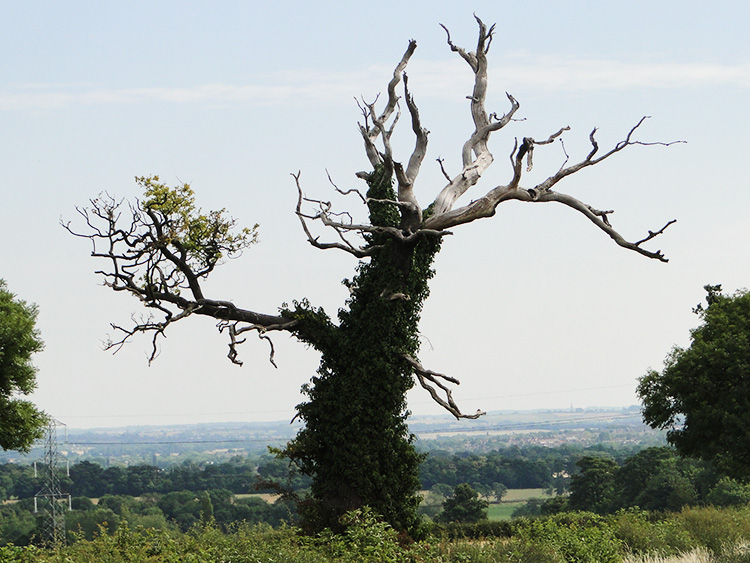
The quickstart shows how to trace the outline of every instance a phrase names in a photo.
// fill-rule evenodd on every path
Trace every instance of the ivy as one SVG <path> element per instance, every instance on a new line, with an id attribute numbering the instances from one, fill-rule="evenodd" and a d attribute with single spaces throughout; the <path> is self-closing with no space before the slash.
<path id="1" fill-rule="evenodd" d="M 428 281 L 433 275 L 432 262 L 440 247 L 440 237 L 424 235 L 409 243 L 382 231 L 367 235 L 367 242 L 375 252 L 370 258 L 359 263 L 354 278 L 343 281 L 352 295 L 338 315 L 339 325 L 333 325 L 325 313 L 303 301 L 282 310 L 282 315 L 301 321 L 296 335 L 322 353 L 317 375 L 302 389 L 308 400 L 296 407 L 305 427 L 282 453 L 299 466 L 300 472 L 314 477 L 310 496 L 300 507 L 311 529 L 339 528 L 339 517 L 349 511 L 368 505 L 397 529 L 415 529 L 418 523 L 416 509 L 419 503 L 419 467 L 422 457 L 414 447 L 414 438 L 407 426 L 406 393 L 414 384 L 412 369 L 403 357 L 416 355 L 419 349 L 418 326 L 422 305 L 429 292 Z M 368 193 L 369 205 L 371 225 L 397 227 L 401 220 L 391 179 L 382 168 L 368 175 Z"/>

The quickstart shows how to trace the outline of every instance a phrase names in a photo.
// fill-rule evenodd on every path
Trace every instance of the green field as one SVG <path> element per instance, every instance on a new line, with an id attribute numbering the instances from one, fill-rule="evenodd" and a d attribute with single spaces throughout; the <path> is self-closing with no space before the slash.
<path id="1" fill-rule="evenodd" d="M 550 495 L 546 494 L 543 489 L 509 489 L 503 499 L 500 503 L 490 503 L 488 510 L 488 516 L 489 520 L 507 520 L 511 518 L 511 515 L 516 508 L 523 505 L 528 500 L 534 498 L 550 498 Z"/>

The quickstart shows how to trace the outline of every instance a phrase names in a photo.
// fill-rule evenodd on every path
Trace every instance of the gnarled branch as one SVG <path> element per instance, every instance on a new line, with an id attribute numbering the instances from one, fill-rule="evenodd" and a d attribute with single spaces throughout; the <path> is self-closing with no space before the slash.
<path id="1" fill-rule="evenodd" d="M 455 378 L 440 373 L 425 369 L 417 359 L 405 354 L 403 357 L 410 365 L 413 369 L 421 386 L 429 393 L 434 401 L 447 410 L 457 418 L 476 419 L 487 413 L 480 410 L 473 414 L 469 415 L 462 413 L 452 398 L 452 391 L 441 380 L 459 385 L 460 381 Z M 440 396 L 435 387 L 436 386 L 445 393 L 445 400 Z"/>
<path id="2" fill-rule="evenodd" d="M 203 213 L 194 206 L 191 191 L 187 185 L 169 189 L 154 177 L 136 179 L 146 191 L 147 200 L 125 205 L 105 193 L 90 201 L 90 207 L 76 209 L 84 220 L 87 232 L 80 232 L 68 222 L 61 224 L 70 234 L 91 240 L 93 257 L 106 259 L 110 267 L 96 272 L 104 278 L 104 284 L 116 291 L 123 291 L 136 296 L 151 313 L 140 318 L 133 316 L 131 326 L 110 325 L 117 335 L 105 341 L 105 349 L 117 352 L 137 333 L 151 333 L 150 363 L 159 355 L 158 341 L 170 325 L 193 315 L 208 316 L 222 321 L 219 328 L 231 322 L 235 332 L 230 335 L 230 350 L 234 352 L 232 359 L 236 364 L 236 345 L 242 343 L 233 336 L 248 330 L 256 330 L 262 335 L 271 330 L 295 331 L 298 321 L 278 315 L 269 315 L 241 308 L 228 301 L 207 298 L 203 282 L 225 255 L 231 257 L 254 243 L 257 235 L 254 229 L 233 233 L 234 219 L 223 217 L 223 212 Z"/>

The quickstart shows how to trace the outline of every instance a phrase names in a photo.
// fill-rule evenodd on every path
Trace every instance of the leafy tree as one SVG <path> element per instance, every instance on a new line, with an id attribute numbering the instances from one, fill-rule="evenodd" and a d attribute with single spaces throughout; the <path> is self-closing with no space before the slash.
<path id="1" fill-rule="evenodd" d="M 685 506 L 695 505 L 698 499 L 696 490 L 690 478 L 684 474 L 673 464 L 664 464 L 659 469 L 658 473 L 651 478 L 635 501 L 636 505 L 646 510 L 672 511 L 673 512 L 681 510 Z"/>
<path id="2" fill-rule="evenodd" d="M 35 326 L 38 312 L 37 306 L 17 299 L 7 288 L 6 282 L 0 278 L 0 450 L 18 450 L 27 452 L 35 441 L 43 436 L 48 419 L 47 415 L 40 411 L 29 401 L 18 398 L 18 395 L 29 395 L 36 387 L 36 369 L 31 360 L 33 353 L 43 350 L 43 343 Z"/>
<path id="3" fill-rule="evenodd" d="M 211 523 L 214 519 L 214 509 L 210 494 L 206 491 L 202 491 L 199 496 L 199 500 L 201 508 L 201 521 L 205 524 Z"/>
<path id="4" fill-rule="evenodd" d="M 708 504 L 719 507 L 732 506 L 745 506 L 750 504 L 750 485 L 742 483 L 727 477 L 722 477 L 706 496 L 705 501 Z"/>
<path id="5" fill-rule="evenodd" d="M 508 488 L 502 483 L 496 482 L 491 485 L 492 494 L 495 498 L 496 502 L 500 502 L 503 497 L 507 494 Z"/>
<path id="6" fill-rule="evenodd" d="M 73 511 L 65 513 L 65 524 L 69 540 L 74 540 L 76 535 L 80 535 L 89 541 L 104 530 L 111 535 L 118 529 L 121 520 L 119 516 L 109 509 L 97 507 L 93 509 L 84 511 Z"/>
<path id="7" fill-rule="evenodd" d="M 453 491 L 453 487 L 447 484 L 443 483 L 437 483 L 431 487 L 429 490 L 436 494 L 445 497 L 447 497 L 451 495 Z"/>
<path id="8" fill-rule="evenodd" d="M 602 514 L 609 511 L 615 499 L 615 476 L 618 469 L 617 463 L 611 459 L 602 457 L 588 456 L 580 459 L 577 464 L 580 469 L 579 473 L 571 476 L 570 493 L 568 505 L 570 509 L 596 512 Z"/>
<path id="9" fill-rule="evenodd" d="M 110 509 L 115 513 L 119 515 L 122 515 L 124 509 L 130 508 L 137 502 L 134 497 L 125 495 L 104 495 L 99 500 L 97 506 Z"/>
<path id="10" fill-rule="evenodd" d="M 570 509 L 569 504 L 569 498 L 566 496 L 556 496 L 545 500 L 539 508 L 540 515 L 551 515 L 566 512 Z"/>
<path id="11" fill-rule="evenodd" d="M 84 511 L 93 509 L 95 505 L 94 505 L 92 500 L 88 497 L 82 496 L 77 496 L 71 498 L 71 506 L 72 510 L 79 510 Z"/>
<path id="12" fill-rule="evenodd" d="M 547 502 L 543 499 L 537 498 L 532 498 L 525 503 L 515 508 L 510 517 L 514 519 L 525 517 L 536 517 L 542 515 L 542 507 L 546 506 Z"/>
<path id="13" fill-rule="evenodd" d="M 707 286 L 707 307 L 700 305 L 694 310 L 700 317 L 701 325 L 691 331 L 691 345 L 687 348 L 675 347 L 667 358 L 662 372 L 651 370 L 639 380 L 638 393 L 643 402 L 643 418 L 653 428 L 667 429 L 667 439 L 683 455 L 702 458 L 714 464 L 720 471 L 737 478 L 750 479 L 750 433 L 746 432 L 750 424 L 750 292 L 743 290 L 731 295 L 721 294 L 721 286 Z"/>
<path id="14" fill-rule="evenodd" d="M 181 491 L 168 493 L 159 499 L 157 505 L 167 519 L 175 522 L 181 530 L 186 531 L 201 521 L 202 508 L 199 494 L 191 491 Z"/>
<path id="15" fill-rule="evenodd" d="M 489 503 L 485 500 L 479 498 L 479 494 L 466 483 L 455 486 L 452 496 L 446 499 L 443 503 L 443 512 L 437 516 L 437 520 L 444 522 L 454 522 L 475 523 L 487 519 L 487 510 Z"/>
<path id="16" fill-rule="evenodd" d="M 187 183 L 171 188 L 154 177 L 136 179 L 144 193 L 143 200 L 128 204 L 103 195 L 78 210 L 86 225 L 80 230 L 66 223 L 67 230 L 94 243 L 93 255 L 110 265 L 102 274 L 112 290 L 135 296 L 155 315 L 142 323 L 115 327 L 119 334 L 109 345 L 115 350 L 136 333 L 152 334 L 152 360 L 157 355 L 158 341 L 171 324 L 196 315 L 214 317 L 229 340 L 230 360 L 240 365 L 239 346 L 252 331 L 267 340 L 273 331 L 285 331 L 321 353 L 319 372 L 302 390 L 308 399 L 296 407 L 304 427 L 283 453 L 313 480 L 310 496 L 302 508 L 308 527 L 338 526 L 340 515 L 368 504 L 398 530 L 417 526 L 419 456 L 407 426 L 405 394 L 417 381 L 433 399 L 458 418 L 476 418 L 482 413 L 463 414 L 452 398 L 449 386 L 458 380 L 423 367 L 419 360 L 419 322 L 434 258 L 450 229 L 494 215 L 498 204 L 512 200 L 534 203 L 557 202 L 580 213 L 621 246 L 652 259 L 667 261 L 661 252 L 648 250 L 643 245 L 663 232 L 670 223 L 637 241 L 628 241 L 612 227 L 609 214 L 556 189 L 566 177 L 601 162 L 631 146 L 649 144 L 633 139 L 644 117 L 614 147 L 600 152 L 594 129 L 589 136 L 591 150 L 574 163 L 562 149 L 552 173 L 535 186 L 524 187 L 525 172 L 531 170 L 534 152 L 553 145 L 569 128 L 564 127 L 541 140 L 526 136 L 507 149 L 511 167 L 508 184 L 490 188 L 485 194 L 463 205 L 457 204 L 494 161 L 488 145 L 492 134 L 513 123 L 520 105 L 508 94 L 509 109 L 503 114 L 486 111 L 488 54 L 494 31 L 477 18 L 479 32 L 475 52 L 467 52 L 447 37 L 448 47 L 466 62 L 473 78 L 473 94 L 469 97 L 472 131 L 462 145 L 458 170 L 449 171 L 439 162 L 447 182 L 428 206 L 421 205 L 413 189 L 427 150 L 428 131 L 424 128 L 404 71 L 417 46 L 411 40 L 388 85 L 383 108 L 363 101 L 360 129 L 372 171 L 356 174 L 366 185 L 366 194 L 356 189 L 338 190 L 340 194 L 358 199 L 370 221 L 354 222 L 357 213 L 340 212 L 325 201 L 304 197 L 300 175 L 293 176 L 299 193 L 296 212 L 309 243 L 316 248 L 342 250 L 358 260 L 355 276 L 343 282 L 352 294 L 335 319 L 305 300 L 292 302 L 273 314 L 261 313 L 209 295 L 204 282 L 222 259 L 241 253 L 256 241 L 256 228 L 239 230 L 224 210 L 204 213 L 196 206 L 192 189 Z M 416 140 L 414 151 L 403 160 L 394 154 L 391 139 L 400 111 L 399 84 Z M 322 231 L 332 234 L 329 243 Z M 492 480 L 511 484 L 499 477 Z"/>
<path id="17" fill-rule="evenodd" d="M 11 543 L 17 545 L 23 545 L 28 544 L 34 534 L 38 533 L 37 519 L 33 513 L 33 506 L 28 506 L 23 503 L 18 503 L 9 505 L 0 505 L 0 546 Z"/>
<path id="18" fill-rule="evenodd" d="M 106 492 L 106 484 L 103 478 L 106 471 L 98 464 L 88 461 L 81 461 L 71 466 L 70 471 L 70 475 L 72 483 L 70 488 L 71 494 L 89 497 L 93 498 L 101 496 Z"/>
<path id="19" fill-rule="evenodd" d="M 638 499 L 646 488 L 649 482 L 659 471 L 661 465 L 668 461 L 673 461 L 677 455 L 674 449 L 665 447 L 648 448 L 629 457 L 623 464 L 617 473 L 618 490 L 617 503 L 620 507 L 629 507 L 638 505 Z"/>

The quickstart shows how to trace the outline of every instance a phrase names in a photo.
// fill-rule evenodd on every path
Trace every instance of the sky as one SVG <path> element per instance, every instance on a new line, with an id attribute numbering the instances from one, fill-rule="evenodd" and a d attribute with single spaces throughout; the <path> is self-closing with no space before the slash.
<path id="1" fill-rule="evenodd" d="M 347 298 L 341 280 L 354 274 L 355 259 L 341 252 L 316 250 L 307 243 L 294 212 L 296 191 L 291 174 L 300 171 L 305 194 L 318 199 L 334 198 L 326 173 L 341 187 L 363 187 L 354 174 L 369 167 L 356 124 L 362 118 L 354 98 L 372 101 L 385 86 L 412 37 L 419 44 L 406 72 L 431 143 L 415 192 L 425 207 L 445 184 L 435 159 L 442 157 L 449 172 L 458 173 L 461 147 L 472 131 L 467 99 L 473 83 L 469 68 L 445 43 L 444 23 L 456 44 L 473 49 L 478 31 L 472 13 L 497 26 L 490 52 L 488 111 L 507 112 L 507 91 L 520 102 L 519 118 L 491 139 L 495 163 L 466 198 L 474 198 L 509 179 L 509 156 L 517 137 L 544 138 L 566 125 L 565 148 L 573 161 L 585 157 L 592 128 L 602 148 L 615 145 L 643 115 L 651 116 L 637 132 L 639 141 L 686 141 L 669 146 L 636 146 L 565 180 L 558 188 L 600 209 L 615 209 L 610 221 L 628 239 L 637 240 L 675 218 L 677 222 L 648 246 L 670 258 L 666 265 L 618 247 L 580 214 L 556 204 L 503 203 L 494 217 L 458 227 L 442 246 L 421 324 L 423 365 L 462 380 L 453 396 L 464 411 L 633 406 L 637 381 L 650 368 L 659 369 L 673 345 L 685 346 L 698 319 L 690 310 L 704 298 L 704 284 L 721 284 L 729 292 L 749 286 L 750 194 L 747 171 L 750 77 L 749 3 L 676 1 L 380 2 L 97 2 L 1 2 L 0 37 L 0 275 L 19 298 L 39 305 L 38 327 L 47 347 L 33 359 L 40 372 L 33 402 L 70 428 L 233 421 L 289 420 L 318 361 L 316 353 L 283 334 L 275 335 L 277 370 L 269 364 L 266 344 L 252 339 L 241 348 L 243 368 L 228 362 L 226 342 L 210 320 L 195 318 L 171 327 L 154 364 L 148 365 L 149 340 L 136 337 L 116 355 L 101 350 L 111 322 L 127 323 L 139 302 L 102 286 L 88 241 L 66 234 L 59 221 L 77 221 L 76 209 L 103 192 L 130 199 L 139 196 L 133 177 L 156 174 L 169 183 L 190 182 L 203 209 L 225 208 L 242 224 L 260 224 L 260 243 L 218 269 L 205 284 L 208 294 L 258 312 L 275 313 L 280 304 L 305 297 L 333 315 Z M 538 148 L 526 186 L 556 171 L 565 159 L 559 145 Z M 409 409 L 416 415 L 442 413 L 421 388 L 409 393 Z M 397 160 L 407 160 L 413 143 L 405 118 L 393 141 Z M 350 199 L 336 203 L 356 210 L 358 203 Z"/>

